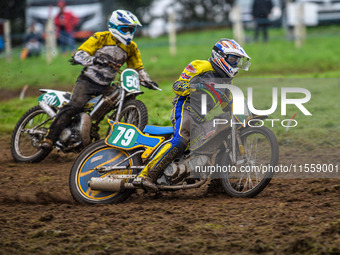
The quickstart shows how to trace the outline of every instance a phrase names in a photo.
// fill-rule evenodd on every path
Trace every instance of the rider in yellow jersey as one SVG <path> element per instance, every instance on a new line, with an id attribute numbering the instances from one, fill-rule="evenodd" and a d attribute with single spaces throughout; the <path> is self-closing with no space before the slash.
<path id="1" fill-rule="evenodd" d="M 109 31 L 101 32 L 97 32 L 81 45 L 73 57 L 70 63 L 83 65 L 84 67 L 78 78 L 69 103 L 62 107 L 52 122 L 48 134 L 41 144 L 42 149 L 51 149 L 58 138 L 61 132 L 69 123 L 76 114 L 80 112 L 86 103 L 90 100 L 92 96 L 97 96 L 105 92 L 117 74 L 117 70 L 110 63 L 114 63 L 118 68 L 126 62 L 128 67 L 138 71 L 141 81 L 141 85 L 151 88 L 154 86 L 158 87 L 157 83 L 153 82 L 145 70 L 141 59 L 141 55 L 136 43 L 132 41 L 136 27 L 141 25 L 137 17 L 128 11 L 122 10 L 118 10 L 113 12 L 109 21 Z"/>
<path id="2" fill-rule="evenodd" d="M 171 162 L 187 148 L 190 138 L 190 121 L 200 122 L 200 115 L 198 110 L 194 106 L 200 103 L 192 101 L 199 100 L 195 97 L 191 98 L 189 93 L 193 89 L 208 89 L 212 91 L 211 96 L 219 100 L 223 109 L 227 106 L 228 102 L 231 100 L 229 90 L 221 91 L 214 89 L 214 84 L 223 84 L 230 83 L 240 69 L 248 70 L 250 65 L 249 60 L 250 58 L 239 44 L 233 40 L 225 39 L 221 39 L 214 45 L 211 57 L 208 61 L 202 60 L 196 60 L 187 65 L 178 79 L 173 85 L 173 90 L 176 95 L 173 101 L 173 106 L 171 118 L 175 131 L 173 137 L 169 142 L 165 143 L 159 151 L 134 180 L 133 184 L 137 186 L 143 186 L 146 190 L 157 193 L 158 189 L 155 183 L 157 179 Z M 212 109 L 212 102 L 206 107 Z"/>

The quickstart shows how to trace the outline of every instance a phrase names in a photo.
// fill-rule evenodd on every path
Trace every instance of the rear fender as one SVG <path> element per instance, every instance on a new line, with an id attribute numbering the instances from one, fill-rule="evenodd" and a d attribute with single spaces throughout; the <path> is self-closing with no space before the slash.
<path id="1" fill-rule="evenodd" d="M 48 89 L 40 89 L 41 92 L 44 92 L 38 99 L 39 102 L 44 102 L 49 105 L 51 106 L 58 107 L 62 106 L 62 105 L 67 103 L 71 100 L 69 98 L 70 96 L 68 92 L 56 90 Z"/>

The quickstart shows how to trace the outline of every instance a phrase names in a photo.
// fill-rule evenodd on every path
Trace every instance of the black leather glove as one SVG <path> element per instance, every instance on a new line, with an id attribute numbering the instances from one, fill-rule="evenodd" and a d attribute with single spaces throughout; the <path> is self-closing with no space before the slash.
<path id="1" fill-rule="evenodd" d="M 140 85 L 141 85 L 149 89 L 157 90 L 157 89 L 159 86 L 156 82 L 152 81 L 148 81 L 142 80 L 141 82 L 140 80 Z"/>
<path id="2" fill-rule="evenodd" d="M 98 65 L 107 66 L 109 63 L 109 59 L 107 57 L 103 56 L 96 56 L 95 58 L 94 56 L 93 63 L 94 65 Z"/>

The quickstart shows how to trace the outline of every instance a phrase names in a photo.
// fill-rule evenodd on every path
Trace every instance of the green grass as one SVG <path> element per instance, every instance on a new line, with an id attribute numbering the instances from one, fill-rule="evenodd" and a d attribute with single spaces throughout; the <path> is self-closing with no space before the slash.
<path id="1" fill-rule="evenodd" d="M 280 29 L 270 31 L 272 39 L 268 44 L 260 43 L 248 43 L 244 45 L 244 48 L 252 59 L 252 65 L 249 72 L 240 72 L 239 76 L 247 77 L 252 76 L 272 76 L 276 77 L 281 76 L 288 77 L 304 76 L 313 77 L 340 77 L 340 48 L 336 46 L 340 38 L 340 35 L 334 36 L 328 36 L 327 32 L 320 29 L 316 31 L 311 30 L 311 37 L 308 37 L 303 48 L 299 49 L 296 48 L 293 41 L 285 41 L 284 31 Z M 144 61 L 148 71 L 157 79 L 161 78 L 171 81 L 177 78 L 187 64 L 194 59 L 209 59 L 211 52 L 212 46 L 219 38 L 232 38 L 232 31 L 227 30 L 214 30 L 206 32 L 195 32 L 177 35 L 178 44 L 176 57 L 169 54 L 167 39 L 166 37 L 159 38 L 156 42 L 151 39 L 143 38 L 137 40 L 142 52 Z M 252 32 L 247 30 L 246 34 L 248 38 L 251 38 Z M 335 34 L 334 30 L 330 29 L 331 32 Z"/>
<path id="2" fill-rule="evenodd" d="M 340 104 L 339 100 L 340 96 L 340 84 L 339 79 L 331 78 L 241 78 L 235 80 L 234 84 L 242 89 L 246 97 L 247 95 L 247 87 L 253 87 L 253 103 L 255 108 L 261 110 L 268 110 L 272 105 L 272 88 L 278 88 L 278 106 L 275 112 L 268 117 L 271 119 L 277 119 L 281 121 L 274 121 L 274 127 L 272 127 L 272 122 L 268 121 L 264 122 L 266 126 L 272 129 L 277 136 L 281 145 L 298 145 L 306 148 L 306 150 L 320 146 L 335 146 L 339 147 L 340 143 Z M 281 89 L 284 87 L 291 87 L 304 88 L 310 91 L 311 95 L 311 100 L 303 105 L 313 116 L 305 116 L 296 105 L 287 105 L 286 116 L 281 116 Z M 282 126 L 280 122 L 286 119 L 290 119 L 294 113 L 297 113 L 295 119 L 298 125 L 287 130 Z M 301 93 L 287 93 L 287 98 L 303 98 L 306 96 Z"/>
<path id="3" fill-rule="evenodd" d="M 296 49 L 293 41 L 286 41 L 284 31 L 280 29 L 270 29 L 270 40 L 268 44 L 260 43 L 246 43 L 244 47 L 251 59 L 252 65 L 249 72 L 240 72 L 239 76 L 247 77 L 262 76 L 287 77 L 305 76 L 312 77 L 340 77 L 340 47 L 337 47 L 340 37 L 337 31 L 338 27 L 324 27 L 308 29 L 308 37 L 302 49 Z M 209 59 L 213 44 L 221 38 L 233 38 L 232 31 L 226 28 L 221 30 L 197 31 L 177 35 L 177 54 L 173 57 L 169 52 L 167 35 L 155 39 L 140 37 L 135 40 L 139 46 L 145 67 L 153 79 L 159 82 L 164 81 L 171 83 L 175 80 L 190 61 L 197 59 Z M 0 60 L 0 88 L 21 88 L 27 84 L 33 87 L 64 87 L 73 85 L 82 68 L 81 66 L 71 66 L 68 62 L 69 56 L 59 56 L 53 60 L 51 64 L 47 64 L 44 56 L 23 61 L 19 60 L 20 48 L 13 51 L 12 61 L 8 63 L 3 54 Z M 252 31 L 246 31 L 246 38 L 252 38 Z"/>
<path id="4" fill-rule="evenodd" d="M 65 87 L 74 84 L 81 70 L 81 66 L 72 66 L 67 62 L 68 58 L 64 56 L 59 56 L 53 60 L 52 64 L 47 64 L 43 56 L 35 58 L 29 58 L 24 61 L 19 60 L 15 54 L 18 51 L 14 51 L 14 55 L 11 62 L 7 62 L 5 58 L 0 60 L 0 73 L 1 83 L 0 88 L 12 89 L 21 88 L 26 84 L 31 87 L 40 88 Z"/>
<path id="5" fill-rule="evenodd" d="M 287 116 L 280 116 L 280 103 L 276 112 L 269 117 L 282 120 L 288 118 L 297 111 L 298 126 L 287 131 L 276 121 L 274 130 L 281 145 L 299 144 L 307 149 L 319 146 L 340 146 L 340 108 L 339 104 L 340 92 L 339 80 L 334 78 L 340 77 L 340 48 L 338 44 L 340 36 L 337 32 L 338 27 L 308 29 L 308 37 L 302 49 L 296 49 L 293 42 L 284 40 L 284 31 L 280 29 L 270 30 L 270 43 L 247 43 L 243 46 L 252 59 L 252 65 L 249 72 L 241 72 L 234 80 L 234 84 L 241 87 L 246 94 L 246 87 L 252 87 L 254 91 L 254 107 L 261 109 L 268 109 L 271 105 L 271 87 L 302 87 L 311 91 L 312 99 L 304 106 L 311 112 L 313 116 L 305 116 L 294 106 L 287 106 Z M 163 90 L 162 92 L 144 89 L 145 93 L 138 98 L 146 104 L 149 112 L 149 124 L 164 125 L 171 125 L 170 118 L 173 97 L 172 84 L 178 77 L 189 62 L 196 59 L 209 59 L 213 45 L 219 38 L 232 38 L 231 29 L 220 30 L 198 31 L 177 35 L 177 56 L 169 56 L 168 38 L 164 36 L 156 39 L 146 38 L 135 38 L 141 51 L 144 64 L 151 77 L 158 82 Z M 67 61 L 69 57 L 59 56 L 54 59 L 51 65 L 47 65 L 43 56 L 36 59 L 19 60 L 19 50 L 13 54 L 12 62 L 7 63 L 5 58 L 0 59 L 0 88 L 13 89 L 21 88 L 27 84 L 35 88 L 71 88 L 75 82 L 82 68 L 81 66 L 71 66 Z M 0 131 L 4 134 L 10 134 L 21 115 L 30 108 L 37 104 L 37 98 L 26 98 L 22 101 L 18 99 L 7 101 L 2 101 L 0 107 Z M 246 37 L 252 38 L 252 31 L 246 31 Z M 299 79 L 283 79 L 288 77 L 299 77 Z M 270 126 L 270 122 L 265 122 L 266 126 Z M 334 79 L 320 79 L 325 77 Z M 291 95 L 298 97 L 302 95 Z"/>
<path id="6" fill-rule="evenodd" d="M 25 98 L 24 100 L 16 99 L 8 101 L 2 101 L 0 105 L 0 131 L 2 135 L 9 134 L 11 134 L 15 126 L 19 119 L 27 110 L 36 105 L 37 105 L 37 98 Z"/>
<path id="7" fill-rule="evenodd" d="M 247 87 L 253 87 L 253 101 L 254 107 L 260 110 L 265 110 L 270 108 L 272 104 L 272 87 L 278 87 L 278 107 L 274 114 L 270 114 L 270 119 L 279 119 L 279 121 L 274 121 L 274 127 L 271 127 L 271 122 L 265 121 L 265 126 L 271 128 L 277 136 L 280 144 L 290 146 L 301 146 L 308 150 L 321 146 L 332 147 L 339 147 L 340 143 L 340 84 L 338 79 L 330 78 L 300 78 L 296 79 L 292 78 L 240 78 L 234 80 L 234 84 L 242 89 L 247 98 Z M 159 125 L 164 126 L 171 125 L 170 118 L 173 96 L 171 87 L 162 82 L 163 92 L 142 89 L 146 92 L 137 98 L 146 103 L 149 113 L 149 124 Z M 5 101 L 0 104 L 0 132 L 3 134 L 11 134 L 16 123 L 20 117 L 30 108 L 37 104 L 37 98 L 26 98 L 22 100 L 17 99 Z M 312 98 L 308 103 L 303 104 L 308 111 L 311 112 L 312 116 L 306 116 L 294 105 L 287 105 L 287 116 L 281 116 L 281 87 L 295 87 L 306 88 L 311 92 Z M 290 118 L 294 113 L 298 113 L 295 119 L 299 124 L 295 127 L 290 128 L 287 132 L 285 127 L 282 127 L 281 121 Z M 298 93 L 289 93 L 286 98 L 301 98 L 305 95 Z"/>

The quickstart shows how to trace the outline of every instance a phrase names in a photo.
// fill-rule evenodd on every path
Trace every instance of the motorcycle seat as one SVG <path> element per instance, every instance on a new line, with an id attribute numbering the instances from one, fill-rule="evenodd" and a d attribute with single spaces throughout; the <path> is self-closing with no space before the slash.
<path id="1" fill-rule="evenodd" d="M 146 125 L 143 131 L 145 133 L 152 135 L 165 135 L 163 136 L 169 135 L 174 133 L 174 128 L 172 126 L 168 126 L 166 127 L 160 126 Z"/>

